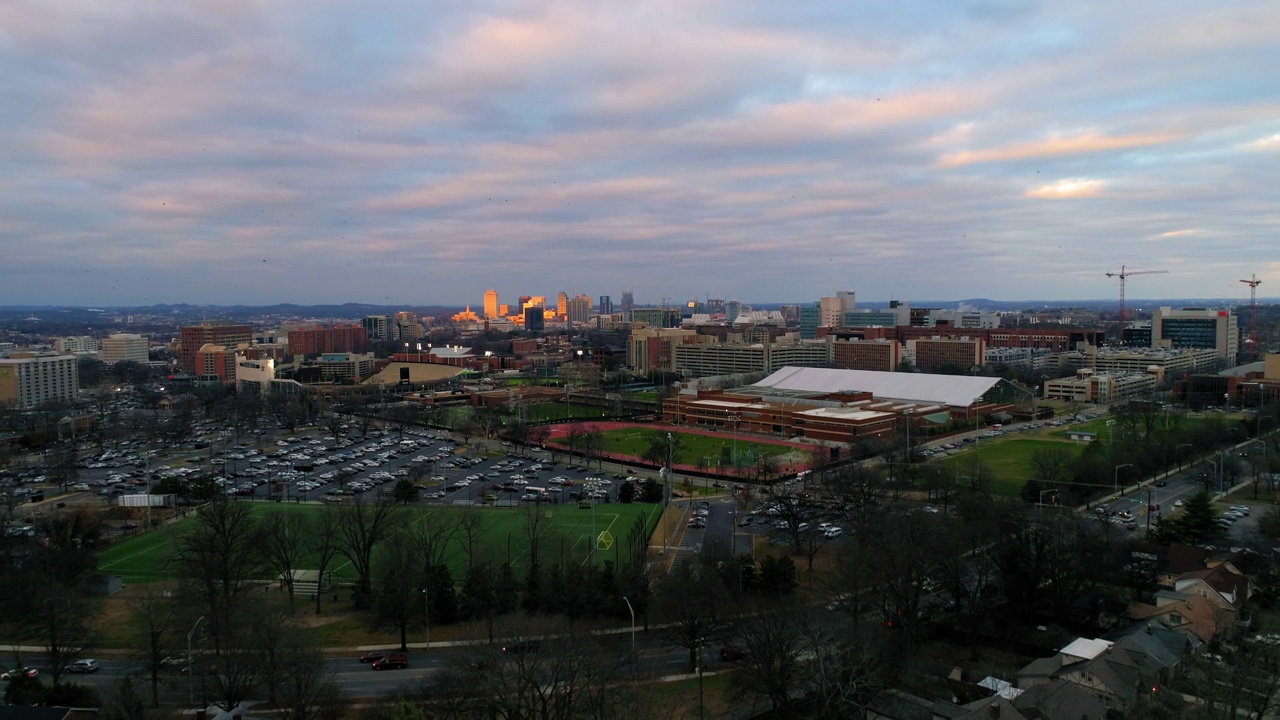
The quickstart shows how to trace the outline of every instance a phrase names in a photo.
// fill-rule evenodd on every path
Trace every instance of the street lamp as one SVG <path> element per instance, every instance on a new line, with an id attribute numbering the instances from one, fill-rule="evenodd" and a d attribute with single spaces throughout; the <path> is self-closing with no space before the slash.
<path id="1" fill-rule="evenodd" d="M 732 440 L 732 445 L 731 466 L 734 472 L 735 480 L 737 479 L 737 472 L 736 437 L 737 430 L 739 426 L 741 417 L 740 413 L 734 413 L 727 416 L 733 421 Z"/>
<path id="2" fill-rule="evenodd" d="M 203 614 L 193 626 L 187 637 L 187 651 L 186 664 L 188 675 L 189 704 L 194 703 L 193 686 L 193 681 L 195 670 L 193 666 L 192 643 L 193 636 L 199 626 L 204 619 Z"/>
<path id="3" fill-rule="evenodd" d="M 635 642 L 635 615 L 634 610 L 628 598 L 623 596 L 624 603 L 627 605 L 631 618 L 631 625 L 630 638 L 631 652 L 634 656 L 635 648 L 634 646 Z"/>
<path id="4" fill-rule="evenodd" d="M 1120 464 L 1115 466 L 1113 476 L 1113 492 L 1118 492 L 1118 473 L 1119 469 L 1127 467 L 1134 467 L 1134 465 L 1129 463 L 1124 464 Z"/>
<path id="5" fill-rule="evenodd" d="M 1176 446 L 1175 449 L 1175 457 L 1178 463 L 1178 471 L 1181 472 L 1183 468 L 1183 465 L 1181 460 L 1181 456 L 1179 452 L 1182 448 L 1188 448 L 1193 446 L 1189 443 L 1184 443 Z"/>
<path id="6" fill-rule="evenodd" d="M 424 582 L 428 585 L 423 589 L 424 601 L 424 615 L 425 637 L 424 652 L 429 651 L 430 639 L 429 595 L 430 569 Z"/>

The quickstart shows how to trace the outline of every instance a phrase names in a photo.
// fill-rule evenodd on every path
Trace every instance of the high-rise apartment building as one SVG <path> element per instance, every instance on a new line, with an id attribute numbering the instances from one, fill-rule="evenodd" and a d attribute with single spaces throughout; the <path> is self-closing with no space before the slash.
<path id="1" fill-rule="evenodd" d="M 566 301 L 566 305 L 565 316 L 567 321 L 571 323 L 585 323 L 589 321 L 591 316 L 592 311 L 591 298 L 584 294 L 580 294 Z"/>
<path id="2" fill-rule="evenodd" d="M 392 339 L 392 335 L 391 328 L 392 322 L 390 317 L 385 315 L 370 315 L 363 319 L 362 324 L 366 332 L 366 336 L 368 340 L 377 341 L 387 341 Z"/>
<path id="3" fill-rule="evenodd" d="M 568 295 L 562 291 L 557 294 L 557 307 L 556 314 L 561 317 L 566 317 L 568 310 Z"/>
<path id="4" fill-rule="evenodd" d="M 742 304 L 737 300 L 730 300 L 725 305 L 726 321 L 730 323 L 734 322 L 742 312 Z"/>
<path id="5" fill-rule="evenodd" d="M 624 319 L 630 321 L 630 314 L 634 308 L 634 301 L 632 291 L 623 289 L 621 293 L 620 304 L 620 310 L 624 315 Z"/>
<path id="6" fill-rule="evenodd" d="M 981 367 L 985 361 L 986 340 L 978 338 L 945 338 L 940 337 L 908 340 L 908 352 L 914 355 L 916 368 L 923 372 L 936 372 L 948 370 L 965 372 L 975 367 Z"/>
<path id="7" fill-rule="evenodd" d="M 197 326 L 188 326 L 180 329 L 180 342 L 181 346 L 180 361 L 183 372 L 195 375 L 201 374 L 197 371 L 196 355 L 205 344 L 213 344 L 232 347 L 242 343 L 252 344 L 253 332 L 252 326 L 224 324 L 204 323 Z"/>
<path id="8" fill-rule="evenodd" d="M 484 295 L 484 317 L 487 319 L 492 319 L 499 316 L 499 297 L 497 291 L 491 288 Z"/>
<path id="9" fill-rule="evenodd" d="M 69 355 L 20 355 L 0 360 L 0 403 L 22 408 L 30 408 L 53 402 L 75 402 L 78 394 L 78 362 L 76 357 Z"/>
<path id="10" fill-rule="evenodd" d="M 364 353 L 368 336 L 365 329 L 362 325 L 349 324 L 330 327 L 307 328 L 289 331 L 287 336 L 289 353 L 296 356 L 306 356 L 321 353 L 337 353 L 341 352 Z"/>
<path id="11" fill-rule="evenodd" d="M 902 360 L 901 344 L 892 339 L 879 339 L 875 340 L 853 340 L 832 342 L 832 363 L 834 367 L 844 369 L 890 372 L 897 370 Z"/>
<path id="12" fill-rule="evenodd" d="M 89 336 L 70 336 L 68 337 L 59 338 L 54 341 L 54 347 L 59 353 L 68 354 L 90 353 L 99 351 L 101 347 L 99 340 Z"/>
<path id="13" fill-rule="evenodd" d="M 101 341 L 102 362 L 107 365 L 113 365 L 125 361 L 143 364 L 149 362 L 148 343 L 147 337 L 137 334 L 113 334 Z"/>

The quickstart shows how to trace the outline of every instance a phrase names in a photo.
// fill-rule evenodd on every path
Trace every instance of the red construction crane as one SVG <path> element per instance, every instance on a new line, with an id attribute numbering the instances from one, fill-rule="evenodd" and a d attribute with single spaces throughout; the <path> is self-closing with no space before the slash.
<path id="1" fill-rule="evenodd" d="M 1125 291 L 1126 279 L 1131 276 L 1137 275 L 1154 274 L 1166 274 L 1169 272 L 1164 270 L 1140 271 L 1129 271 L 1123 264 L 1121 270 L 1117 273 L 1108 272 L 1104 274 L 1108 277 L 1118 277 L 1120 280 L 1120 295 L 1119 318 L 1120 325 L 1119 340 L 1123 343 L 1123 332 L 1125 325 Z"/>
<path id="2" fill-rule="evenodd" d="M 1250 288 L 1250 310 L 1248 342 L 1252 343 L 1255 350 L 1257 346 L 1256 325 L 1256 288 L 1262 281 L 1257 279 L 1255 274 L 1251 274 L 1251 279 L 1238 281 L 1247 284 Z M 1253 352 L 1251 349 L 1249 355 L 1253 357 Z"/>

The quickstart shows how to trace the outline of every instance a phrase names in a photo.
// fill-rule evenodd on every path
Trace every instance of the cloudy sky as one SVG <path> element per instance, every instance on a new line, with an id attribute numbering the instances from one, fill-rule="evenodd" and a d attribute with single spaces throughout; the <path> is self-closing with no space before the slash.
<path id="1" fill-rule="evenodd" d="M 505 302 L 523 294 L 634 292 L 638 303 L 706 296 L 793 303 L 848 288 L 863 298 L 1083 299 L 1119 295 L 1105 271 L 1127 267 L 1169 271 L 1128 281 L 1130 297 L 1246 297 L 1251 272 L 1280 293 L 1280 2 L 951 0 L 947 2 L 609 1 L 263 1 L 9 0 L 0 11 L 0 304 L 357 302 L 478 305 L 491 285 Z"/>

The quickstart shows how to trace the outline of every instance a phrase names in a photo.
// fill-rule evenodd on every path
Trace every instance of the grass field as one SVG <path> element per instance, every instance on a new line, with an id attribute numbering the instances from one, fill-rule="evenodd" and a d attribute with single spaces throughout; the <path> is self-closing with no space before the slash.
<path id="1" fill-rule="evenodd" d="M 500 562 L 510 560 L 518 575 L 528 562 L 530 513 L 540 513 L 540 547 L 544 564 L 584 564 L 590 560 L 592 541 L 606 531 L 614 538 L 613 546 L 607 550 L 597 546 L 595 560 L 597 564 L 626 557 L 628 539 L 637 517 L 645 518 L 645 543 L 660 515 L 661 506 L 649 504 L 599 504 L 592 509 L 580 509 L 576 503 L 568 504 L 479 509 L 482 519 L 480 556 Z M 99 572 L 119 575 L 129 584 L 175 579 L 175 570 L 169 562 L 174 538 L 194 521 L 186 520 L 121 541 L 99 554 Z M 273 502 L 252 505 L 253 514 L 260 518 L 270 513 L 289 513 L 306 529 L 308 520 L 323 510 L 319 505 L 282 506 Z M 466 563 L 466 554 L 461 537 L 455 536 L 448 552 L 450 565 L 456 580 L 460 582 Z M 340 583 L 354 580 L 352 569 L 345 558 L 339 557 L 332 568 L 334 579 Z M 423 508 L 405 508 L 401 526 L 409 527 L 427 518 Z M 448 506 L 433 506 L 432 515 L 456 513 L 461 509 Z"/>
<path id="2" fill-rule="evenodd" d="M 1085 446 L 1056 440 L 1024 438 L 980 441 L 976 450 L 970 445 L 967 451 L 940 461 L 941 465 L 961 475 L 965 474 L 976 458 L 990 470 L 994 477 L 991 491 L 996 494 L 1017 497 L 1028 479 L 1034 476 L 1031 459 L 1034 451 L 1050 448 L 1071 448 L 1078 452 Z"/>
<path id="3" fill-rule="evenodd" d="M 697 465 L 699 458 L 707 458 L 709 466 L 714 467 L 717 461 L 723 459 L 730 462 L 735 444 L 740 461 L 748 465 L 756 452 L 769 456 L 783 456 L 796 450 L 788 446 L 760 442 L 754 438 L 750 439 L 739 437 L 735 443 L 732 437 L 714 436 L 670 431 L 674 435 L 679 436 L 681 446 L 674 459 L 676 464 Z M 605 432 L 605 452 L 636 457 L 642 457 L 651 437 L 664 437 L 669 431 L 638 428 L 625 428 Z"/>

